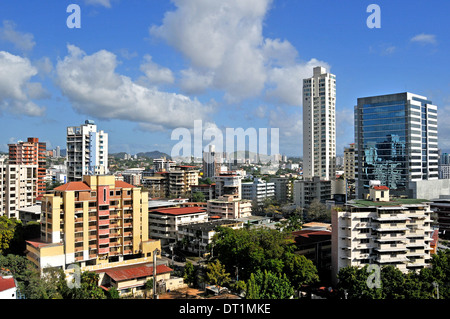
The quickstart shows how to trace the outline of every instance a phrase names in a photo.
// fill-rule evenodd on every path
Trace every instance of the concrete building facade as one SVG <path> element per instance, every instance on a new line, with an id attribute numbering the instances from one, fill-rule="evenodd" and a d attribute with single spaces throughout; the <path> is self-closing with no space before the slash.
<path id="1" fill-rule="evenodd" d="M 408 184 L 410 181 L 433 180 L 438 180 L 438 141 L 437 118 L 437 107 L 424 96 L 406 92 L 395 94 L 359 98 L 355 110 L 356 178 L 356 196 L 360 199 L 367 197 L 371 180 L 378 180 L 390 189 L 391 195 L 400 196 L 409 196 Z"/>
<path id="2" fill-rule="evenodd" d="M 10 164 L 6 162 L 5 158 L 0 158 L 0 216 L 6 216 L 9 218 L 19 218 L 19 210 L 23 208 L 30 207 L 37 203 L 38 177 L 38 165 L 24 164 Z"/>
<path id="3" fill-rule="evenodd" d="M 86 120 L 84 124 L 77 126 L 67 127 L 67 175 L 68 181 L 82 181 L 84 175 L 100 175 L 108 173 L 108 134 L 101 130 L 97 132 L 97 126 L 92 120 Z"/>
<path id="4" fill-rule="evenodd" d="M 336 76 L 330 73 L 327 73 L 325 68 L 316 66 L 313 70 L 313 76 L 303 80 L 303 177 L 310 178 L 317 176 L 324 180 L 334 180 L 336 168 L 336 119 L 335 115 L 336 101 Z"/>
<path id="5" fill-rule="evenodd" d="M 339 269 L 349 266 L 362 267 L 366 265 L 375 264 L 380 266 L 387 265 L 392 265 L 405 273 L 411 270 L 419 270 L 424 267 L 428 267 L 431 256 L 430 254 L 433 229 L 431 228 L 430 207 L 429 203 L 416 200 L 400 199 L 394 202 L 389 202 L 365 200 L 356 200 L 352 203 L 347 204 L 344 211 L 332 211 L 332 278 L 336 278 Z"/>
<path id="6" fill-rule="evenodd" d="M 83 182 L 70 182 L 54 189 L 54 193 L 43 195 L 41 211 L 41 236 L 37 239 L 27 241 L 27 258 L 35 263 L 41 270 L 47 267 L 57 267 L 67 271 L 74 264 L 84 267 L 103 267 L 107 264 L 147 258 L 151 260 L 153 251 L 161 245 L 159 241 L 149 239 L 148 226 L 148 194 L 140 189 L 129 184 L 115 180 L 114 176 L 84 176 Z"/>

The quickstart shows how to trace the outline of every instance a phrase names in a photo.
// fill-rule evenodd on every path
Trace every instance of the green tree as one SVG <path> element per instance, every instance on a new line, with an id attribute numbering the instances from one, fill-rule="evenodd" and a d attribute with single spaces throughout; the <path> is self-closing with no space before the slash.
<path id="1" fill-rule="evenodd" d="M 94 272 L 85 271 L 81 273 L 80 283 L 80 287 L 75 287 L 71 289 L 71 298 L 76 299 L 106 299 L 106 295 L 101 287 L 98 286 L 99 279 L 99 275 Z"/>
<path id="2" fill-rule="evenodd" d="M 206 200 L 204 194 L 201 192 L 195 192 L 192 196 L 192 201 L 195 202 L 205 202 Z"/>
<path id="3" fill-rule="evenodd" d="M 194 267 L 192 263 L 188 261 L 189 262 L 186 262 L 183 273 L 183 277 L 185 282 L 189 285 L 191 285 L 194 283 L 195 279 L 195 271 Z"/>
<path id="4" fill-rule="evenodd" d="M 144 285 L 145 293 L 148 298 L 149 292 L 153 290 L 154 281 L 153 278 L 151 278 L 147 280 Z"/>
<path id="5" fill-rule="evenodd" d="M 108 291 L 107 296 L 108 299 L 120 299 L 120 295 L 118 291 L 115 287 L 111 287 Z"/>
<path id="6" fill-rule="evenodd" d="M 28 285 L 24 292 L 25 296 L 29 299 L 61 299 L 65 298 L 70 297 L 69 289 L 67 285 L 65 274 L 63 270 L 59 268 L 46 268 L 40 277 L 38 270 L 36 268 L 36 271 L 29 280 Z"/>
<path id="7" fill-rule="evenodd" d="M 5 216 L 0 216 L 0 254 L 5 254 L 5 255 L 11 251 L 13 247 L 12 246 L 17 239 L 18 233 L 17 231 L 22 225 L 21 221 L 14 219 L 9 218 Z"/>
<path id="8" fill-rule="evenodd" d="M 306 211 L 306 219 L 310 221 L 325 221 L 330 220 L 331 216 L 331 212 L 330 210 L 326 208 L 326 206 L 317 199 L 314 199 L 310 204 L 307 210 Z"/>
<path id="9" fill-rule="evenodd" d="M 280 232 L 276 229 L 262 228 L 239 229 L 235 230 L 230 228 L 223 227 L 219 228 L 214 239 L 214 254 L 225 266 L 228 272 L 235 272 L 236 268 L 239 269 L 239 279 L 247 280 L 251 274 L 259 270 L 267 269 L 276 272 L 281 272 L 283 269 L 283 258 L 285 253 L 291 250 L 292 238 L 285 233 Z"/>
<path id="10" fill-rule="evenodd" d="M 337 289 L 340 295 L 342 296 L 346 295 L 348 299 L 382 299 L 382 288 L 369 288 L 367 282 L 369 275 L 367 271 L 367 266 L 362 268 L 354 266 L 349 266 L 340 269 L 338 275 L 338 282 Z"/>
<path id="11" fill-rule="evenodd" d="M 397 268 L 391 265 L 389 265 L 381 268 L 381 282 L 383 297 L 385 299 L 405 299 L 405 282 L 406 276 Z"/>
<path id="12" fill-rule="evenodd" d="M 258 270 L 256 273 L 252 273 L 246 285 L 247 286 L 246 299 L 287 299 L 294 295 L 294 289 L 287 277 L 286 274 L 276 273 L 271 272 L 266 270 L 262 271 Z"/>
<path id="13" fill-rule="evenodd" d="M 285 263 L 284 271 L 296 289 L 300 289 L 301 285 L 311 285 L 319 282 L 319 278 L 317 269 L 313 262 L 302 255 L 298 255 L 290 252 L 287 252 L 285 259 Z"/>
<path id="14" fill-rule="evenodd" d="M 207 269 L 207 274 L 206 272 L 208 282 L 214 285 L 216 285 L 220 287 L 222 286 L 230 281 L 230 273 L 227 273 L 224 266 L 221 264 L 219 260 L 214 261 L 216 262 L 212 262 L 208 264 Z"/>

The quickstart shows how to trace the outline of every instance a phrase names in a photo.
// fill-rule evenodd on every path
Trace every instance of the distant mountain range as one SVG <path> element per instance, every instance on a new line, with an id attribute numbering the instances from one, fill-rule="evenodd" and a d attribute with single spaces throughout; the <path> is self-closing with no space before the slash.
<path id="1" fill-rule="evenodd" d="M 138 156 L 136 157 L 140 157 L 151 158 L 152 159 L 164 157 L 167 159 L 171 159 L 171 156 L 165 153 L 158 151 L 153 151 L 149 152 L 142 152 L 135 154 Z M 117 153 L 111 153 L 108 155 L 119 159 L 123 159 L 125 154 L 128 154 L 125 152 L 121 152 Z"/>

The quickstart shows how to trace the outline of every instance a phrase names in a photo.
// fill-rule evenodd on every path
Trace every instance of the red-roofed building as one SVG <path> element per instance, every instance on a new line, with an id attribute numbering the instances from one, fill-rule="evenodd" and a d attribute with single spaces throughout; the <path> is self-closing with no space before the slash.
<path id="1" fill-rule="evenodd" d="M 44 195 L 41 206 L 41 239 L 27 241 L 27 257 L 37 265 L 41 270 L 47 267 L 59 267 L 65 270 L 71 265 L 75 263 L 82 267 L 91 267 L 105 264 L 144 258 L 152 258 L 153 252 L 157 247 L 160 251 L 160 241 L 149 239 L 148 204 L 148 193 L 123 181 L 116 181 L 113 175 L 85 175 L 82 181 L 69 182 L 54 189 L 52 193 Z"/>
<path id="2" fill-rule="evenodd" d="M 160 239 L 162 247 L 165 247 L 172 243 L 176 242 L 178 229 L 179 225 L 185 225 L 195 223 L 206 222 L 208 219 L 208 214 L 205 208 L 193 206 L 194 207 L 184 207 L 168 208 L 154 209 L 149 211 L 149 233 L 152 238 Z"/>
<path id="3" fill-rule="evenodd" d="M 132 294 L 133 296 L 145 294 L 145 285 L 148 280 L 153 279 L 154 272 L 153 263 L 145 263 L 128 266 L 123 266 L 111 268 L 100 269 L 95 271 L 100 277 L 99 286 L 108 291 L 111 287 L 115 287 L 118 290 L 120 295 Z M 185 286 L 183 278 L 171 278 L 171 272 L 174 270 L 164 264 L 156 265 L 156 278 L 158 293 L 164 292 L 167 290 L 174 290 Z"/>
<path id="4" fill-rule="evenodd" d="M 324 279 L 330 274 L 331 264 L 331 231 L 323 230 L 317 230 L 303 229 L 305 230 L 294 231 L 293 234 L 296 247 L 295 253 L 303 255 L 308 259 L 312 261 L 318 270 L 319 273 L 319 277 Z"/>
<path id="5" fill-rule="evenodd" d="M 370 187 L 369 195 L 369 199 L 375 201 L 379 201 L 386 202 L 390 200 L 389 192 L 389 188 L 387 186 L 379 185 L 375 185 Z"/>
<path id="6" fill-rule="evenodd" d="M 44 180 L 46 173 L 46 142 L 39 142 L 39 139 L 34 137 L 29 137 L 26 142 L 20 141 L 16 144 L 9 144 L 9 163 L 17 165 L 37 165 L 37 185 L 36 192 L 34 197 L 37 198 L 41 196 L 45 193 L 45 180 Z"/>
<path id="7" fill-rule="evenodd" d="M 8 274 L 9 275 L 1 275 L 0 273 L 0 299 L 17 299 L 17 283 L 13 276 Z"/>

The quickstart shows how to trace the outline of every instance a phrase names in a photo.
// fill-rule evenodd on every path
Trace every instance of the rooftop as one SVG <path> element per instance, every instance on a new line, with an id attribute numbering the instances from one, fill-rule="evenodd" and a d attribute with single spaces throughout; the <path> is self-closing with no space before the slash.
<path id="1" fill-rule="evenodd" d="M 90 191 L 91 189 L 87 183 L 83 182 L 79 181 L 81 182 L 69 182 L 65 184 L 54 188 L 54 190 L 59 191 Z"/>
<path id="2" fill-rule="evenodd" d="M 132 265 L 110 268 L 97 270 L 94 272 L 101 273 L 105 273 L 116 282 L 134 279 L 144 277 L 148 277 L 153 275 L 153 263 L 147 263 L 143 264 L 137 265 Z M 156 275 L 172 272 L 172 269 L 165 265 L 156 265 Z"/>
<path id="3" fill-rule="evenodd" d="M 74 182 L 69 182 L 63 185 L 54 188 L 54 190 L 59 191 L 89 191 L 92 189 L 91 188 L 86 182 L 82 181 L 76 181 Z M 134 188 L 136 187 L 128 183 L 121 181 L 115 181 L 115 188 Z"/>
<path id="4" fill-rule="evenodd" d="M 149 211 L 149 213 L 157 213 L 165 215 L 181 215 L 190 214 L 201 213 L 206 212 L 206 209 L 202 207 L 198 207 L 194 206 L 195 207 L 184 207 L 168 208 L 154 209 Z"/>
<path id="5" fill-rule="evenodd" d="M 242 221 L 235 220 L 231 219 L 221 219 L 219 220 L 211 221 L 207 222 L 184 225 L 184 227 L 195 230 L 211 231 L 212 230 L 219 226 L 223 226 L 235 224 L 242 224 Z"/>
<path id="6" fill-rule="evenodd" d="M 348 202 L 348 205 L 358 207 L 369 207 L 390 206 L 412 205 L 419 204 L 423 204 L 428 203 L 431 201 L 424 199 L 397 199 L 393 200 L 384 202 L 379 201 L 363 200 L 355 200 Z"/>
<path id="7" fill-rule="evenodd" d="M 17 287 L 16 286 L 14 278 L 11 276 L 0 276 L 0 292 L 3 291 L 13 288 Z"/>

